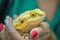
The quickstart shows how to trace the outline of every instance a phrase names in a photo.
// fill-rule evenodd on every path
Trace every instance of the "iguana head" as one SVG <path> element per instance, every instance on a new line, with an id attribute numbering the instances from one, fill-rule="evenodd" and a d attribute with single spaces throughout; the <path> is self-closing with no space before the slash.
<path id="1" fill-rule="evenodd" d="M 17 31 L 26 32 L 30 31 L 31 29 L 39 25 L 39 23 L 43 21 L 46 15 L 44 12 L 39 9 L 33 9 L 35 10 L 30 10 L 25 12 L 21 14 L 15 19 L 13 20 L 13 24 L 17 30 Z"/>

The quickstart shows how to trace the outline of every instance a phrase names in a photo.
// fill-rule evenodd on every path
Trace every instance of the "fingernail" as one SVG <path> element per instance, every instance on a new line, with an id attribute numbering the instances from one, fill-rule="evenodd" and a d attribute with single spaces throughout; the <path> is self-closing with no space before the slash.
<path id="1" fill-rule="evenodd" d="M 4 24 L 0 23 L 0 33 L 3 29 L 3 25 Z"/>
<path id="2" fill-rule="evenodd" d="M 6 19 L 5 21 L 5 25 L 8 25 L 9 23 Z"/>
<path id="3" fill-rule="evenodd" d="M 38 34 L 39 33 L 35 30 L 34 29 L 31 33 L 31 37 L 34 38 L 36 38 Z"/>
<path id="4" fill-rule="evenodd" d="M 10 17 L 8 16 L 6 16 L 6 18 L 4 22 L 5 22 L 5 25 L 8 25 L 9 23 L 9 21 Z"/>
<path id="5" fill-rule="evenodd" d="M 6 19 L 9 19 L 11 17 L 7 16 L 6 15 Z"/>

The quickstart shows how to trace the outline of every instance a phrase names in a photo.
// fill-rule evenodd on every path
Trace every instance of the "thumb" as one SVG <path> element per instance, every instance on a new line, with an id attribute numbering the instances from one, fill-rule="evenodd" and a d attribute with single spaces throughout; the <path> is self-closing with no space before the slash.
<path id="1" fill-rule="evenodd" d="M 48 23 L 49 22 L 42 22 L 41 24 L 40 22 L 40 27 L 42 27 L 45 32 L 49 32 L 50 31 L 50 27 Z"/>

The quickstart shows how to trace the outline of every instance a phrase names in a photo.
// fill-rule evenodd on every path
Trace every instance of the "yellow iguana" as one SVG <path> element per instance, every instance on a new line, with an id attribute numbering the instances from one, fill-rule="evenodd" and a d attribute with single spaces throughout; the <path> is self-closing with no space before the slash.
<path id="1" fill-rule="evenodd" d="M 25 12 L 21 14 L 14 20 L 13 21 L 13 25 L 15 26 L 16 30 L 20 32 L 21 33 L 27 33 L 28 32 L 33 28 L 39 25 L 39 23 L 43 21 L 46 15 L 44 12 L 39 9 L 33 9 L 35 10 L 30 10 Z"/>

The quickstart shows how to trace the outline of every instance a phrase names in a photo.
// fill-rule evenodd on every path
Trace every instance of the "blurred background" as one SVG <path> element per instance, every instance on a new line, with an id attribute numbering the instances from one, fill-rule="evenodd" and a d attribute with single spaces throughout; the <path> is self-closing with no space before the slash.
<path id="1" fill-rule="evenodd" d="M 39 8 L 45 12 L 47 16 L 45 20 L 46 21 L 49 23 L 51 30 L 55 33 L 57 40 L 60 40 L 60 0 L 0 0 L 0 23 L 3 23 L 4 24 L 5 17 L 8 15 L 13 18 L 13 15 L 16 14 L 18 15 L 25 11 L 34 9 Z"/>

